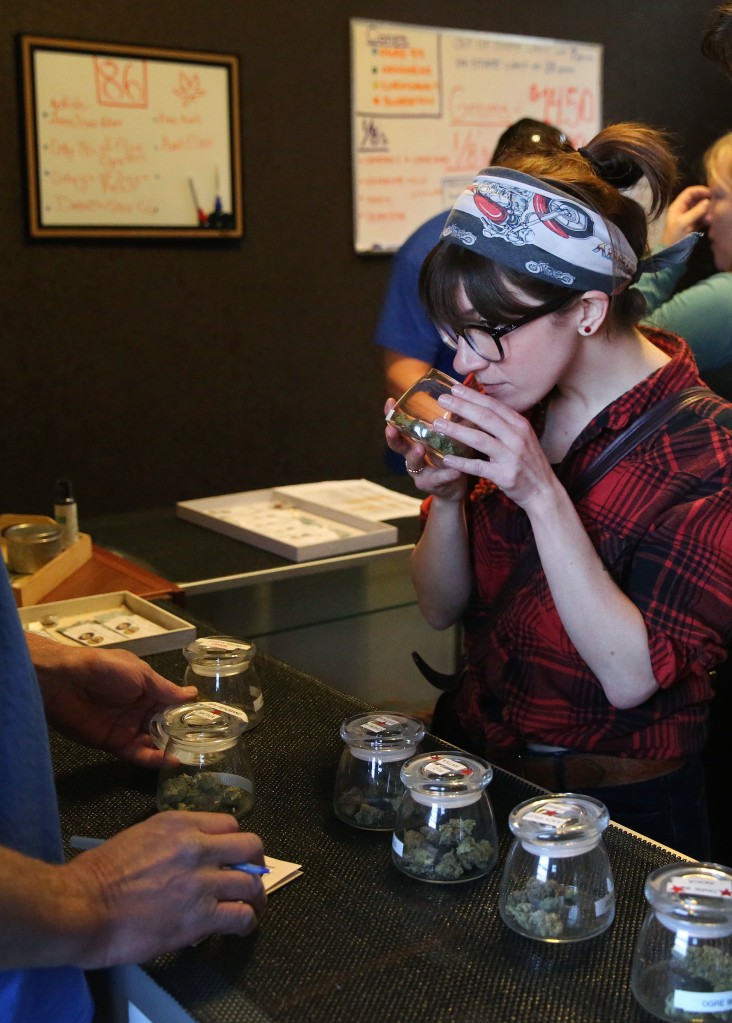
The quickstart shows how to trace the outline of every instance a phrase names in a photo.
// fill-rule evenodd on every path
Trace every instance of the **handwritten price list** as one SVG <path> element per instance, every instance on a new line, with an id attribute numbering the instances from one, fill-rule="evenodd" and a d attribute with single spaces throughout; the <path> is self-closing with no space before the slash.
<path id="1" fill-rule="evenodd" d="M 351 21 L 355 249 L 360 252 L 394 250 L 424 221 L 450 206 L 471 178 L 490 161 L 501 131 L 523 116 L 559 125 L 575 145 L 582 145 L 598 132 L 601 121 L 601 46 L 487 33 L 470 33 L 356 19 Z"/>
<path id="2" fill-rule="evenodd" d="M 371 89 L 364 98 L 371 113 L 383 115 L 398 114 L 439 116 L 441 99 L 438 45 L 437 37 L 428 34 L 421 38 L 418 45 L 410 45 L 410 37 L 405 34 L 386 34 L 375 31 L 368 43 L 368 55 L 370 59 L 370 81 Z"/>

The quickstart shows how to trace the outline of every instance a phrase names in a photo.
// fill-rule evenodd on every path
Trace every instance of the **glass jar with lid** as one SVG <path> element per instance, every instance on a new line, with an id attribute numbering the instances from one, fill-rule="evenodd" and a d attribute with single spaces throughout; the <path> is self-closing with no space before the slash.
<path id="1" fill-rule="evenodd" d="M 157 792 L 157 806 L 159 810 L 221 811 L 231 813 L 238 819 L 253 807 L 255 791 L 253 773 L 242 735 L 245 727 L 244 715 L 234 709 L 226 710 L 216 703 L 197 702 L 169 707 L 152 717 L 149 731 L 156 745 L 165 751 L 159 774 Z"/>
<path id="2" fill-rule="evenodd" d="M 431 753 L 415 756 L 402 766 L 400 774 L 405 790 L 397 815 L 392 842 L 392 858 L 396 866 L 411 877 L 434 883 L 454 883 L 472 880 L 488 873 L 497 861 L 498 843 L 494 814 L 486 790 L 493 776 L 492 766 L 478 757 L 457 751 L 448 753 Z"/>
<path id="3" fill-rule="evenodd" d="M 614 882 L 602 835 L 609 822 L 609 813 L 604 804 L 592 797 L 570 793 L 530 798 L 515 807 L 509 817 L 509 826 L 515 838 L 504 868 L 499 897 L 500 915 L 509 928 L 525 936 L 552 943 L 578 941 L 595 936 L 610 926 L 615 916 Z"/>
<path id="4" fill-rule="evenodd" d="M 631 988 L 636 999 L 650 1013 L 663 1020 L 693 1023 L 721 1023 L 732 1020 L 732 869 L 711 863 L 685 862 L 662 867 L 649 874 L 645 884 L 645 895 L 650 907 L 636 943 L 631 972 Z"/>
<path id="5" fill-rule="evenodd" d="M 199 691 L 198 700 L 208 702 L 214 701 L 224 705 L 238 708 L 247 714 L 246 730 L 250 730 L 262 721 L 264 703 L 261 685 L 255 663 L 257 650 L 254 643 L 228 636 L 210 636 L 196 639 L 184 647 L 183 653 L 188 663 L 184 679 L 185 685 L 196 685 Z"/>
<path id="6" fill-rule="evenodd" d="M 459 382 L 433 367 L 406 391 L 386 415 L 386 421 L 409 440 L 426 446 L 428 458 L 431 464 L 439 466 L 445 454 L 452 454 L 468 456 L 472 453 L 468 446 L 435 430 L 434 423 L 436 419 L 450 419 L 454 417 L 437 403 L 441 395 L 450 395 L 452 387 Z"/>
<path id="7" fill-rule="evenodd" d="M 404 789 L 400 776 L 400 770 L 404 762 L 416 753 L 424 734 L 423 722 L 399 713 L 372 711 L 351 716 L 342 721 L 340 733 L 345 745 L 338 766 L 334 791 L 334 811 L 341 820 L 350 825 L 366 830 L 393 830 L 396 814 Z"/>

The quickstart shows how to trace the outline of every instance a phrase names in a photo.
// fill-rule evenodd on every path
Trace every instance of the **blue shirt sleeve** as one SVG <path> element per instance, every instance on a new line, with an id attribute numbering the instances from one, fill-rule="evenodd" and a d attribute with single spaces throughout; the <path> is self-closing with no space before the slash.
<path id="1" fill-rule="evenodd" d="M 454 353 L 444 344 L 424 311 L 419 295 L 418 284 L 420 269 L 427 255 L 438 242 L 449 211 L 443 211 L 420 226 L 405 242 L 393 257 L 392 270 L 384 302 L 374 338 L 375 344 L 411 358 L 418 359 L 453 377 L 462 378 L 453 368 Z"/>
<path id="2" fill-rule="evenodd" d="M 412 358 L 418 359 L 435 366 L 445 350 L 448 354 L 448 366 L 452 364 L 452 354 L 444 345 L 422 307 L 418 291 L 419 272 L 426 256 L 439 241 L 442 227 L 448 212 L 443 212 L 425 223 L 412 234 L 393 257 L 391 274 L 384 302 L 374 338 L 376 344 Z"/>
<path id="3" fill-rule="evenodd" d="M 4 564 L 0 558 L 0 779 L 0 844 L 34 858 L 60 864 L 63 860 L 58 812 L 45 715 L 40 692 Z M 52 1020 L 56 1023 L 89 1023 L 94 1012 L 83 971 L 76 967 L 61 967 L 22 970 L 0 970 L 0 1020 L 4 1023 L 23 1023 Z"/>

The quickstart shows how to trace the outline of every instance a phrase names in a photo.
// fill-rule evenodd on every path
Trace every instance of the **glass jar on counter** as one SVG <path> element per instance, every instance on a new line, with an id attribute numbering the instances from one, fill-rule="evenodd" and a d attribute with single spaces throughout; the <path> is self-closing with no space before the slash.
<path id="1" fill-rule="evenodd" d="M 255 643 L 226 636 L 211 636 L 196 639 L 184 647 L 183 653 L 188 663 L 184 679 L 185 685 L 196 685 L 199 691 L 198 700 L 206 702 L 214 701 L 226 706 L 236 707 L 244 711 L 247 717 L 246 730 L 251 730 L 262 721 L 264 703 L 261 685 L 254 660 L 257 652 Z"/>
<path id="2" fill-rule="evenodd" d="M 246 724 L 240 711 L 227 711 L 218 704 L 199 702 L 169 707 L 151 718 L 150 733 L 156 745 L 165 751 L 159 774 L 156 801 L 159 810 L 179 810 L 229 812 L 239 819 L 253 806 L 255 795 L 254 776 L 242 735 Z"/>
<path id="3" fill-rule="evenodd" d="M 650 907 L 636 943 L 631 972 L 631 988 L 636 999 L 650 1013 L 663 1020 L 691 1023 L 727 1023 L 732 1020 L 732 869 L 711 863 L 685 862 L 658 868 L 647 877 L 644 891 Z"/>
<path id="4" fill-rule="evenodd" d="M 500 915 L 508 927 L 522 935 L 547 942 L 573 942 L 593 937 L 609 927 L 615 916 L 614 882 L 602 835 L 609 822 L 608 810 L 603 803 L 589 796 L 564 793 L 528 799 L 515 807 L 509 817 L 509 826 L 515 837 L 504 868 L 499 897 Z"/>
<path id="5" fill-rule="evenodd" d="M 403 765 L 400 774 L 405 790 L 397 815 L 392 842 L 392 859 L 398 868 L 411 877 L 434 883 L 452 883 L 469 881 L 487 874 L 495 864 L 499 850 L 494 814 L 486 790 L 493 776 L 491 765 L 475 756 L 456 751 L 449 753 L 433 753 L 417 755 Z"/>
<path id="6" fill-rule="evenodd" d="M 404 762 L 416 753 L 425 731 L 422 722 L 402 714 L 373 711 L 351 716 L 343 721 L 339 732 L 346 745 L 342 752 L 337 772 L 334 793 L 334 811 L 341 820 L 350 825 L 366 830 L 393 830 L 404 787 L 399 773 Z"/>

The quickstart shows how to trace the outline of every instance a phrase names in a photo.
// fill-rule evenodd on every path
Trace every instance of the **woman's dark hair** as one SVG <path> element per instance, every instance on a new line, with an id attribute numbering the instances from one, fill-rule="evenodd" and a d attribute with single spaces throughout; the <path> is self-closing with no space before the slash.
<path id="1" fill-rule="evenodd" d="M 726 2 L 721 4 L 712 11 L 708 19 L 702 42 L 701 49 L 702 54 L 717 63 L 728 75 L 732 76 L 732 3 Z"/>
<path id="2" fill-rule="evenodd" d="M 566 134 L 559 127 L 528 117 L 523 117 L 507 127 L 498 138 L 491 160 L 492 165 L 501 165 L 504 159 L 514 150 L 528 151 L 568 145 Z"/>
<path id="3" fill-rule="evenodd" d="M 648 215 L 656 215 L 666 206 L 676 182 L 676 162 L 667 134 L 644 125 L 629 122 L 610 126 L 604 129 L 579 152 L 568 147 L 551 147 L 538 151 L 513 150 L 502 164 L 537 178 L 573 196 L 619 227 L 638 259 L 646 253 L 648 234 L 647 213 L 639 203 L 619 190 L 617 182 L 646 180 L 651 198 Z M 507 322 L 540 305 L 555 301 L 565 291 L 568 301 L 576 292 L 511 269 L 455 244 L 442 242 L 427 256 L 420 275 L 420 294 L 430 316 L 438 322 L 459 324 L 463 318 L 459 311 L 457 285 L 461 282 L 473 308 L 489 323 Z M 644 299 L 637 290 L 627 288 L 612 298 L 607 322 L 625 328 L 637 321 L 644 312 Z"/>

